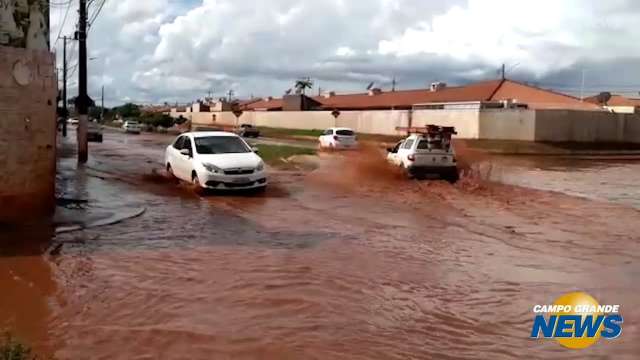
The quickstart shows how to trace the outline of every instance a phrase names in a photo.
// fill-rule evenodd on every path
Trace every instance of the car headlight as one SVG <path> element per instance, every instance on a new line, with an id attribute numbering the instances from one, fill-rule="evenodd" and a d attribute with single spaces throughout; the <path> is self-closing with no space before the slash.
<path id="1" fill-rule="evenodd" d="M 259 161 L 261 162 L 257 165 L 256 170 L 259 171 L 263 171 L 265 166 L 264 162 L 263 161 Z"/>
<path id="2" fill-rule="evenodd" d="M 204 163 L 203 166 L 206 170 L 212 173 L 221 173 L 224 171 L 218 167 L 212 164 L 210 164 Z"/>

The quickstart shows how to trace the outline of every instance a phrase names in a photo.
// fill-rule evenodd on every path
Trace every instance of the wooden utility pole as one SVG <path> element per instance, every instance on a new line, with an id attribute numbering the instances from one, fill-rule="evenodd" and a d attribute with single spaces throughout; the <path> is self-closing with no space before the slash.
<path id="1" fill-rule="evenodd" d="M 67 137 L 67 125 L 68 119 L 67 96 L 67 56 L 66 52 L 67 48 L 67 36 L 63 36 L 63 89 L 62 94 L 63 110 L 62 131 L 63 137 Z"/>
<path id="2" fill-rule="evenodd" d="M 88 159 L 88 141 L 87 137 L 88 123 L 88 111 L 90 99 L 87 92 L 87 46 L 86 42 L 87 38 L 87 0 L 79 0 L 79 26 L 76 37 L 79 42 L 79 94 L 76 101 L 79 117 L 79 121 L 77 133 L 78 151 L 78 163 L 86 163 Z"/>
<path id="3" fill-rule="evenodd" d="M 105 107 L 104 106 L 104 85 L 102 85 L 101 94 L 101 121 L 104 122 Z"/>

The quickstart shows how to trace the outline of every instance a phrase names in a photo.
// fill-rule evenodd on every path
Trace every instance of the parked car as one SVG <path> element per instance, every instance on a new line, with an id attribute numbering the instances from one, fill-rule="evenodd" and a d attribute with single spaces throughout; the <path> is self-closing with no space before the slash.
<path id="1" fill-rule="evenodd" d="M 410 136 L 396 144 L 395 147 L 387 149 L 388 153 L 387 159 L 391 163 L 405 169 L 408 175 L 413 178 L 423 179 L 429 176 L 438 176 L 454 184 L 459 178 L 456 155 L 453 144 L 451 140 L 452 135 L 456 134 L 455 129 L 451 127 L 443 127 L 430 125 L 426 128 L 416 129 Z"/>
<path id="2" fill-rule="evenodd" d="M 165 154 L 165 164 L 167 172 L 178 179 L 193 183 L 198 189 L 219 189 L 244 190 L 251 189 L 264 190 L 267 185 L 267 179 L 264 162 L 248 144 L 238 135 L 228 132 L 189 132 L 178 136 L 171 146 L 167 146 Z"/>
<path id="3" fill-rule="evenodd" d="M 140 133 L 142 129 L 141 124 L 136 121 L 128 120 L 124 122 L 123 127 L 124 131 L 127 133 L 139 134 Z"/>
<path id="4" fill-rule="evenodd" d="M 103 131 L 102 126 L 98 123 L 92 121 L 88 123 L 87 133 L 87 137 L 88 141 L 93 142 L 103 142 Z"/>
<path id="5" fill-rule="evenodd" d="M 238 134 L 243 137 L 249 138 L 249 137 L 253 138 L 257 138 L 261 135 L 259 129 L 250 124 L 241 124 L 239 130 L 238 129 Z"/>
<path id="6" fill-rule="evenodd" d="M 358 147 L 357 137 L 355 133 L 352 129 L 346 128 L 331 128 L 324 131 L 323 133 L 319 138 L 319 144 L 320 148 L 329 149 L 333 149 L 337 150 L 342 149 L 354 149 Z"/>

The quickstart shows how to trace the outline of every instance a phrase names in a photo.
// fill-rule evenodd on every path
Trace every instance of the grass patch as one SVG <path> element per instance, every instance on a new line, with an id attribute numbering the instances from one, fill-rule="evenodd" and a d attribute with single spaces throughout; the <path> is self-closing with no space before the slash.
<path id="1" fill-rule="evenodd" d="M 271 145 L 259 144 L 257 146 L 259 150 L 259 154 L 262 159 L 268 164 L 272 166 L 282 166 L 287 164 L 286 159 L 292 156 L 301 155 L 315 155 L 317 150 L 306 148 L 296 147 L 292 146 L 276 145 Z"/>
<path id="2" fill-rule="evenodd" d="M 292 129 L 280 128 L 260 127 L 261 136 L 275 138 L 286 138 L 295 136 L 299 136 L 318 137 L 322 134 L 324 130 L 312 129 L 313 130 Z"/>
<path id="3" fill-rule="evenodd" d="M 37 358 L 31 355 L 31 348 L 20 343 L 15 340 L 9 333 L 5 333 L 3 340 L 0 340 L 0 360 L 33 360 Z"/>

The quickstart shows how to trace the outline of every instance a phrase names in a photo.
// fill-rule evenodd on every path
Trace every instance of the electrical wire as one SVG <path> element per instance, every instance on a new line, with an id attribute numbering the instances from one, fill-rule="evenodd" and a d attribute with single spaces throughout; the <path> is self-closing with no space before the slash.
<path id="1" fill-rule="evenodd" d="M 90 31 L 93 24 L 100 14 L 107 0 L 102 0 L 98 8 L 91 17 L 88 24 L 89 28 L 89 32 Z"/>
<path id="2" fill-rule="evenodd" d="M 69 1 L 65 13 L 64 18 L 59 28 L 59 31 L 54 44 L 54 48 L 56 47 L 58 42 L 61 37 L 60 36 L 64 27 L 64 26 L 66 23 L 71 6 L 72 1 Z"/>

